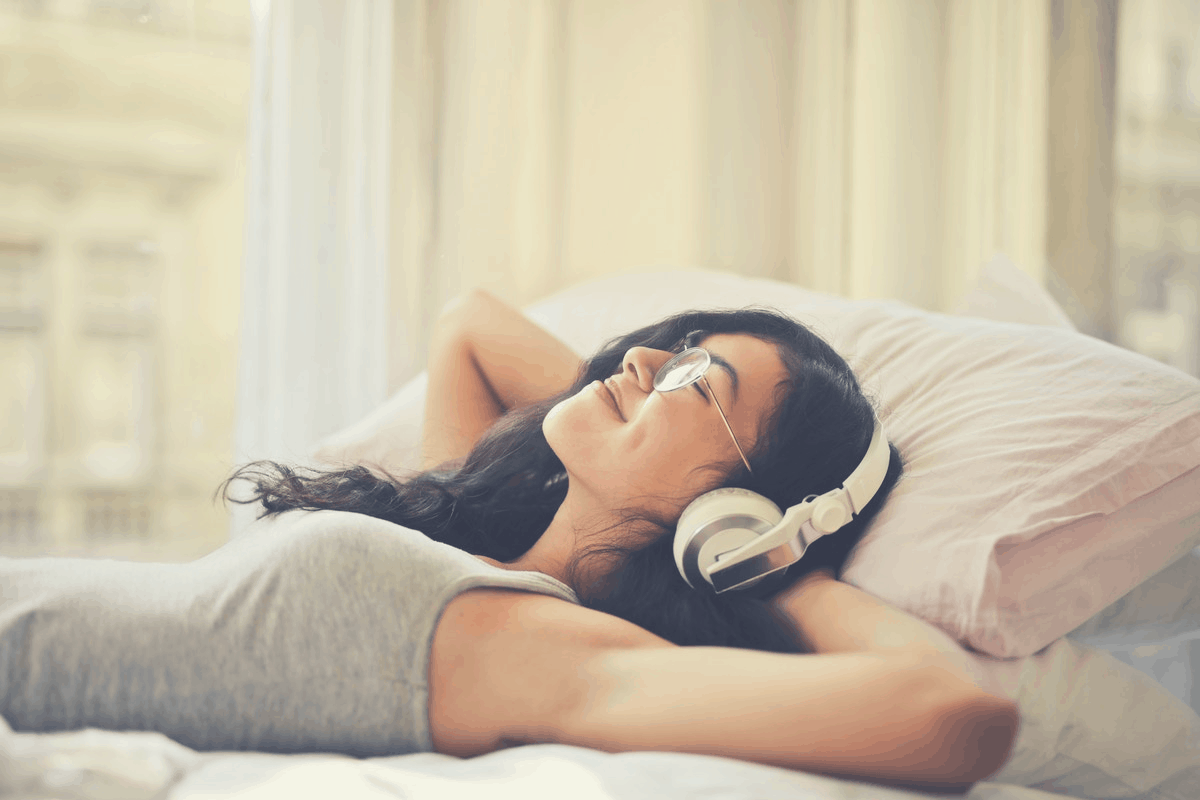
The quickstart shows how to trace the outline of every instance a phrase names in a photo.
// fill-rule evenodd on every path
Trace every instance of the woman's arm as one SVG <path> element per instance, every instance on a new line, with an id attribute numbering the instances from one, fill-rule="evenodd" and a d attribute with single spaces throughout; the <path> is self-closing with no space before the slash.
<path id="1" fill-rule="evenodd" d="M 1000 694 L 990 674 L 977 660 L 946 633 L 927 622 L 896 608 L 852 585 L 836 580 L 829 569 L 819 569 L 802 577 L 773 598 L 774 604 L 790 618 L 807 647 L 816 653 L 875 652 L 884 653 L 901 651 L 920 654 L 934 660 L 985 691 Z"/>
<path id="2" fill-rule="evenodd" d="M 665 750 L 724 756 L 802 770 L 916 786 L 960 787 L 990 775 L 1006 761 L 1018 723 L 1014 705 L 979 690 L 941 662 L 902 650 L 821 655 L 789 655 L 722 648 L 678 648 L 625 621 L 552 598 L 501 590 L 466 591 L 449 604 L 436 630 L 430 665 L 430 721 L 437 750 L 466 757 L 518 743 L 558 742 L 614 751 Z"/>
<path id="3" fill-rule="evenodd" d="M 476 289 L 453 302 L 440 316 L 431 343 L 422 453 L 422 470 L 467 455 L 478 439 L 504 412 L 545 399 L 568 388 L 577 376 L 582 362 L 564 343 L 488 292 Z"/>
<path id="4" fill-rule="evenodd" d="M 912 787 L 964 787 L 997 771 L 1008 758 L 1019 722 L 1014 704 L 977 690 L 938 662 L 900 652 L 792 655 L 723 648 L 620 649 L 595 656 L 580 667 L 584 686 L 558 741 L 612 751 L 667 750 L 716 755 L 849 778 L 879 780 Z"/>

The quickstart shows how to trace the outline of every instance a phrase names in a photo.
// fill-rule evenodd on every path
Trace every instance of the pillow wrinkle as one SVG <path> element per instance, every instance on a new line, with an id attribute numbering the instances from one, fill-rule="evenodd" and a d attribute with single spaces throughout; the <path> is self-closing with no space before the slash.
<path id="1" fill-rule="evenodd" d="M 1153 471 L 1153 477 L 1143 482 L 1132 483 L 1121 474 L 1106 476 L 1097 480 L 1096 484 L 1086 489 L 1087 501 L 1079 510 L 1066 511 L 1044 521 L 1031 518 L 1032 530 L 1028 529 L 1020 533 L 1001 536 L 996 540 L 995 551 L 998 557 L 1016 545 L 1029 541 L 1050 530 L 1088 516 L 1108 513 L 1183 474 L 1187 467 L 1184 462 Z M 1053 491 L 1047 485 L 1075 468 L 1078 462 L 1087 458 L 1110 441 L 1134 433 L 1137 429 L 1148 425 L 1147 420 L 1135 420 L 1092 445 L 1092 451 L 1081 450 L 1072 458 L 1059 464 L 1050 473 L 1031 475 L 1024 485 L 1013 492 L 1013 496 L 1006 505 L 996 508 L 983 521 L 1014 511 L 1012 506 L 1019 501 L 1028 501 L 1028 496 Z M 1160 434 L 1160 438 L 1180 439 L 1179 432 L 1173 430 Z M 1127 451 L 1119 451 L 1110 456 L 1115 459 Z M 1153 444 L 1147 443 L 1140 450 L 1150 449 Z M 1200 421 L 1193 420 L 1193 427 L 1200 427 Z"/>

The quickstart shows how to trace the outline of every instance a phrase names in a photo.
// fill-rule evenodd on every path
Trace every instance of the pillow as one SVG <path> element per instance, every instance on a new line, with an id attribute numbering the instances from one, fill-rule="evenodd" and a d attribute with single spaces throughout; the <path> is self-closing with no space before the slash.
<path id="1" fill-rule="evenodd" d="M 1200 547 L 1142 583 L 1067 635 L 1072 639 L 1107 651 L 1110 655 L 1148 675 L 1189 706 L 1200 713 L 1200 599 Z M 975 286 L 957 303 L 954 313 L 1006 322 L 1021 322 L 1074 329 L 1069 318 L 1044 288 L 1001 254 L 997 254 L 982 270 Z M 1108 519 L 1108 527 L 1123 524 L 1120 517 L 1151 515 L 1159 504 L 1171 502 L 1158 492 L 1137 500 Z"/>
<path id="2" fill-rule="evenodd" d="M 360 421 L 323 439 L 312 455 L 317 461 L 329 464 L 365 466 L 380 474 L 402 477 L 418 470 L 420 462 L 421 438 L 428 373 L 423 370 L 380 406 Z"/>
<path id="3" fill-rule="evenodd" d="M 974 284 L 956 304 L 953 314 L 963 316 L 969 316 L 1003 322 L 1034 324 L 1075 330 L 1075 328 L 1067 314 L 1041 285 L 1012 263 L 1005 255 L 998 253 L 982 269 Z"/>
<path id="4" fill-rule="evenodd" d="M 843 299 L 775 281 L 697 270 L 619 275 L 568 288 L 528 308 L 529 315 L 581 353 L 593 352 L 604 340 L 682 309 L 773 305 L 809 325 L 845 355 L 876 402 L 885 430 L 906 458 L 906 474 L 851 555 L 841 578 L 937 625 L 968 646 L 996 657 L 1024 656 L 1040 650 L 1200 544 L 1200 381 L 1149 359 L 1070 330 L 937 314 L 892 301 Z M 422 378 L 417 378 L 364 423 L 327 441 L 317 455 L 324 462 L 370 464 L 398 474 L 416 467 L 423 399 Z"/>

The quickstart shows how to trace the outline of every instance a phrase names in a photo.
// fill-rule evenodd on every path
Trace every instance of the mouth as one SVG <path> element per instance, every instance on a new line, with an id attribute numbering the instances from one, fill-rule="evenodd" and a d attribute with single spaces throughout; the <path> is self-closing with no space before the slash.
<path id="1" fill-rule="evenodd" d="M 618 416 L 623 421 L 627 421 L 621 411 L 616 395 L 607 379 L 600 383 L 601 386 L 611 403 Z"/>

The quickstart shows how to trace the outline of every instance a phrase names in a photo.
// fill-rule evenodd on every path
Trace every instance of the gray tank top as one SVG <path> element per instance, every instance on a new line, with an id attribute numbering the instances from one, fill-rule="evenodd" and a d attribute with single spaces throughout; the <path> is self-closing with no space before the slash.
<path id="1" fill-rule="evenodd" d="M 196 750 L 252 750 L 274 752 L 334 752 L 363 757 L 433 750 L 428 717 L 428 665 L 433 632 L 445 605 L 458 594 L 473 587 L 513 588 L 579 602 L 568 586 L 541 573 L 504 571 L 412 530 L 364 515 L 334 511 L 294 511 L 255 522 L 246 533 L 199 560 L 179 565 L 62 558 L 0 559 L 0 713 L 15 730 L 42 731 L 96 728 L 158 731 Z"/>

